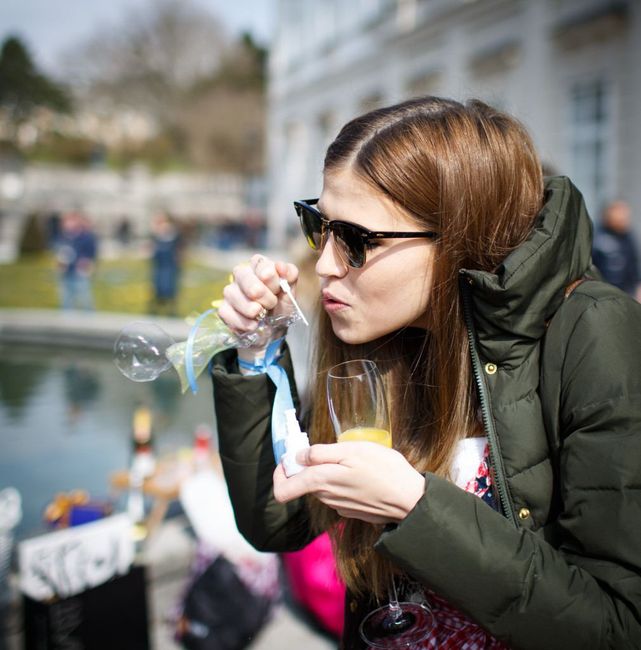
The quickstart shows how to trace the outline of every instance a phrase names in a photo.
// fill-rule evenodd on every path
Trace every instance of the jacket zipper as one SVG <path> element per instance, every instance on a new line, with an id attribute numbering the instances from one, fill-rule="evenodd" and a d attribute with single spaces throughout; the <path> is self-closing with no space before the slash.
<path id="1" fill-rule="evenodd" d="M 469 343 L 473 372 L 479 396 L 484 429 L 488 439 L 490 462 L 493 469 L 494 479 L 503 514 L 518 528 L 517 520 L 507 490 L 507 483 L 502 459 L 498 447 L 498 439 L 491 412 L 487 386 L 482 371 L 476 343 L 475 326 L 473 321 L 470 291 L 465 271 L 460 270 L 460 282 L 463 301 L 463 312 Z"/>

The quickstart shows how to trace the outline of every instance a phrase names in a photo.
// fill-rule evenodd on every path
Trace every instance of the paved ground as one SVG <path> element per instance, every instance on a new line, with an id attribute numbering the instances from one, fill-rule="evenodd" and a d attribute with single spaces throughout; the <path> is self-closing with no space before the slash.
<path id="1" fill-rule="evenodd" d="M 179 519 L 166 523 L 155 539 L 151 540 L 148 553 L 152 580 L 150 593 L 151 597 L 152 627 L 154 641 L 153 650 L 176 650 L 180 647 L 173 641 L 171 628 L 166 622 L 180 596 L 193 552 L 193 541 L 185 534 L 183 523 Z M 286 650 L 303 648 L 307 650 L 330 650 L 337 645 L 317 633 L 301 620 L 287 606 L 280 604 L 275 610 L 272 618 L 251 645 L 250 650 Z"/>
<path id="2" fill-rule="evenodd" d="M 176 650 L 180 647 L 173 641 L 171 628 L 167 622 L 185 584 L 194 551 L 194 541 L 186 532 L 186 521 L 178 517 L 164 523 L 149 543 L 143 559 L 149 568 L 149 597 L 153 650 Z M 34 310 L 0 310 L 0 342 L 43 343 L 102 349 L 111 349 L 117 334 L 124 325 L 137 318 L 124 314 L 107 314 Z M 307 650 L 329 650 L 337 645 L 316 632 L 283 604 L 276 608 L 271 620 L 251 645 L 251 650 L 286 650 L 303 648 Z M 6 646 L 8 650 L 22 649 L 22 634 L 19 611 L 15 608 L 9 624 L 10 633 Z M 298 325 L 291 331 L 290 344 L 303 363 L 306 356 L 307 345 L 306 341 L 307 331 Z M 186 338 L 188 329 L 183 320 L 167 319 L 161 325 L 178 340 Z M 0 648 L 5 648 L 0 638 Z M 303 374 L 302 364 L 299 371 Z"/>

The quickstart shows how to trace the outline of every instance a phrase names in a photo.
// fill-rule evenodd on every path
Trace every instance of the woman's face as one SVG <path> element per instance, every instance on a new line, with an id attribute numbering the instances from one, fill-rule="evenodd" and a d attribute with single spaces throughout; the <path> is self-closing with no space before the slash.
<path id="1" fill-rule="evenodd" d="M 347 266 L 338 254 L 331 234 L 316 264 L 316 272 L 320 279 L 322 304 L 329 316 L 334 333 L 344 342 L 354 344 L 368 342 L 405 326 L 426 327 L 426 314 L 429 298 L 434 251 L 433 240 L 423 238 L 409 239 L 381 239 L 374 242 L 373 248 L 368 249 L 365 264 L 360 269 Z M 335 219 L 354 223 L 369 230 L 390 231 L 414 231 L 425 230 L 401 208 L 384 195 L 376 192 L 348 168 L 326 173 L 318 208 L 330 221 Z"/>

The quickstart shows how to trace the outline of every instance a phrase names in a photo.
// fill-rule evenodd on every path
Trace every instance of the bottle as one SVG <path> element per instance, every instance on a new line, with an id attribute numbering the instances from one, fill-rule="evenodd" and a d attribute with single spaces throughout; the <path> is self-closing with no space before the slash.
<path id="1" fill-rule="evenodd" d="M 133 441 L 133 455 L 131 472 L 136 474 L 136 477 L 143 480 L 153 474 L 155 470 L 155 458 L 152 443 L 152 415 L 150 409 L 144 405 L 138 407 L 134 412 L 132 425 Z"/>
<path id="2" fill-rule="evenodd" d="M 282 457 L 283 464 L 285 473 L 287 477 L 291 477 L 304 469 L 304 466 L 300 465 L 296 460 L 296 456 L 299 451 L 310 446 L 307 433 L 301 431 L 296 415 L 295 409 L 287 409 L 285 413 L 287 434 L 285 440 L 285 452 Z"/>
<path id="3" fill-rule="evenodd" d="M 145 479 L 151 476 L 155 470 L 155 459 L 152 447 L 152 415 L 150 409 L 145 406 L 139 406 L 134 413 L 132 421 L 132 441 L 133 451 L 131 464 L 129 472 L 129 490 L 127 502 L 127 513 L 134 527 L 134 541 L 140 541 L 146 537 L 147 531 L 144 524 L 145 514 L 145 501 L 143 488 Z"/>
<path id="4" fill-rule="evenodd" d="M 200 471 L 209 468 L 211 464 L 211 439 L 212 435 L 211 430 L 206 424 L 201 424 L 197 426 L 194 435 L 194 446 L 193 453 L 194 471 Z"/>

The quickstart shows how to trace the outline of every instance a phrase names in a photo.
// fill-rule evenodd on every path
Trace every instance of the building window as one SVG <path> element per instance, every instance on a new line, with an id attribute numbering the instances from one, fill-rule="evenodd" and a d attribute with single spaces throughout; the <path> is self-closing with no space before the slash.
<path id="1" fill-rule="evenodd" d="M 582 193 L 589 211 L 594 218 L 608 197 L 613 171 L 608 143 L 613 141 L 611 131 L 612 125 L 611 94 L 607 84 L 602 78 L 588 82 L 577 83 L 571 87 L 570 102 L 570 154 L 571 171 L 574 182 Z"/>

